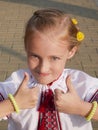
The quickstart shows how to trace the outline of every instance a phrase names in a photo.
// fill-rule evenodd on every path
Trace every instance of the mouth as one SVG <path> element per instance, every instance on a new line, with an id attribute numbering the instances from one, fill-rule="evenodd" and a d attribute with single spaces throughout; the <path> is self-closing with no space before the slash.
<path id="1" fill-rule="evenodd" d="M 39 76 L 44 77 L 49 76 L 49 73 L 38 73 Z"/>
<path id="2" fill-rule="evenodd" d="M 37 81 L 38 82 L 41 84 L 45 84 L 46 85 L 50 83 L 51 81 L 51 77 L 49 73 L 43 73 L 37 72 L 33 75 L 35 75 L 35 78 Z"/>

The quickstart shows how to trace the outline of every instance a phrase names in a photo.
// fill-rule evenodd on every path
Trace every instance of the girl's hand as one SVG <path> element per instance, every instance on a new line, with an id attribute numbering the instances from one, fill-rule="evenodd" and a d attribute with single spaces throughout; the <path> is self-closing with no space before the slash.
<path id="1" fill-rule="evenodd" d="M 27 86 L 29 79 L 29 75 L 25 72 L 24 78 L 19 88 L 15 94 L 14 96 L 17 103 L 20 109 L 28 109 L 34 107 L 35 107 L 36 104 L 38 100 L 39 87 L 36 86 L 35 88 L 28 88 Z"/>
<path id="2" fill-rule="evenodd" d="M 70 76 L 68 76 L 66 80 L 67 87 L 68 89 L 67 93 L 65 93 L 62 91 L 58 89 L 55 89 L 55 96 L 54 101 L 55 99 L 55 104 L 57 108 L 58 111 L 69 114 L 76 114 L 80 115 L 81 114 L 81 110 L 80 109 L 82 104 L 83 107 L 83 102 L 78 95 L 75 90 L 73 85 L 72 85 Z"/>

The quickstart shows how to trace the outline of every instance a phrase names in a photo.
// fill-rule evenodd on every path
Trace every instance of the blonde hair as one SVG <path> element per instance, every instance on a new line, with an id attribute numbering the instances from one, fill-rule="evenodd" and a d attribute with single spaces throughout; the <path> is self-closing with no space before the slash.
<path id="1" fill-rule="evenodd" d="M 77 34 L 79 30 L 79 29 L 72 21 L 72 20 L 69 15 L 65 14 L 64 12 L 57 9 L 43 9 L 41 10 L 35 11 L 33 15 L 29 20 L 26 26 L 24 41 L 25 47 L 26 48 L 27 41 L 31 35 L 35 33 L 35 31 L 38 31 L 42 33 L 47 32 L 50 30 L 55 31 L 55 32 L 60 35 L 58 35 L 60 40 L 62 40 L 64 42 L 66 40 L 68 40 L 70 49 L 71 49 L 75 46 L 79 46 L 80 44 L 80 43 L 77 39 Z"/>

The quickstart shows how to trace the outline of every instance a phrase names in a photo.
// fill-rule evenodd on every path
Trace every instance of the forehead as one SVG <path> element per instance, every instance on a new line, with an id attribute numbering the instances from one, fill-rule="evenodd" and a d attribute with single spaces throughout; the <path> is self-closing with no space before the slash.
<path id="1" fill-rule="evenodd" d="M 64 53 L 68 48 L 68 44 L 66 40 L 65 43 L 63 43 L 58 39 L 54 33 L 43 33 L 37 32 L 35 33 L 34 33 L 30 39 L 27 44 L 27 49 L 29 49 L 29 51 L 37 51 L 37 53 L 43 51 L 46 53 L 50 52 L 59 53 Z"/>

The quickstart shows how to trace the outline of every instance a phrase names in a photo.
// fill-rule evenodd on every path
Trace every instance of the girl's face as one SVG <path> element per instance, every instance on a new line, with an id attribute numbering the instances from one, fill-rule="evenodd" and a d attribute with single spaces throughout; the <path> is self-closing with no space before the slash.
<path id="1" fill-rule="evenodd" d="M 30 41 L 29 39 L 27 45 L 26 49 L 27 55 L 28 66 L 36 80 L 40 83 L 43 84 L 48 84 L 52 82 L 58 78 L 61 74 L 65 66 L 67 60 L 71 58 L 74 55 L 75 51 L 73 48 L 71 51 L 69 51 L 68 46 L 68 44 L 66 40 L 66 44 L 59 43 L 61 42 L 55 38 L 51 36 L 50 37 L 44 34 L 40 33 L 36 33 Z"/>

